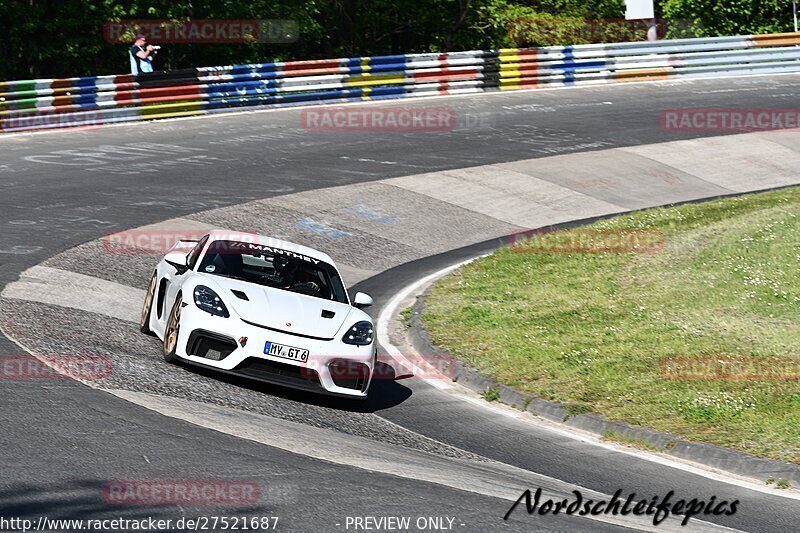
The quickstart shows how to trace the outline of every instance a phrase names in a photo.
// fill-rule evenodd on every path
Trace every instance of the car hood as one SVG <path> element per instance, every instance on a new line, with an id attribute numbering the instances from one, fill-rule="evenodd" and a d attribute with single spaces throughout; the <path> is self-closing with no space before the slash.
<path id="1" fill-rule="evenodd" d="M 329 339 L 335 338 L 353 309 L 350 305 L 250 283 L 219 276 L 213 276 L 214 282 L 222 291 L 221 298 L 244 320 L 259 326 L 276 329 L 289 333 Z M 243 299 L 233 291 L 245 294 L 248 300 Z"/>

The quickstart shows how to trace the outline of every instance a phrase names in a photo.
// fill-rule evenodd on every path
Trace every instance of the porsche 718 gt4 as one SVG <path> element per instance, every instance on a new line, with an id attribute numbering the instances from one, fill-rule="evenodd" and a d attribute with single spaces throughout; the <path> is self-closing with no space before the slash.
<path id="1" fill-rule="evenodd" d="M 337 269 L 329 256 L 311 248 L 263 236 L 213 231 L 198 241 L 178 241 L 158 264 L 149 285 L 140 320 L 140 331 L 154 334 L 162 340 L 165 361 L 188 363 L 267 382 L 305 390 L 363 399 L 367 396 L 376 361 L 376 350 L 373 320 L 361 309 L 372 304 L 372 299 L 364 293 L 356 293 L 351 301 Z"/>

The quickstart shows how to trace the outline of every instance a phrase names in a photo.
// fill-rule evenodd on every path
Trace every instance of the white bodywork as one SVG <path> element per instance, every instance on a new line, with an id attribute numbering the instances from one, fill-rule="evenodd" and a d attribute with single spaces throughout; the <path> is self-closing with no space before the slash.
<path id="1" fill-rule="evenodd" d="M 175 355 L 182 361 L 269 382 L 306 390 L 358 398 L 366 398 L 374 369 L 376 353 L 375 341 L 370 329 L 370 343 L 365 345 L 347 344 L 342 339 L 358 322 L 373 322 L 370 316 L 354 305 L 342 284 L 344 302 L 308 295 L 214 274 L 207 264 L 205 273 L 199 269 L 207 252 L 216 240 L 219 245 L 236 239 L 308 261 L 321 261 L 336 269 L 330 257 L 322 252 L 285 241 L 256 235 L 211 231 L 206 242 L 179 241 L 157 265 L 155 290 L 150 307 L 149 329 L 163 341 L 169 316 L 177 297 L 181 297 L 182 307 Z M 219 360 L 190 353 L 198 337 L 217 336 L 235 344 L 235 349 Z M 210 288 L 221 300 L 229 316 L 218 316 L 199 307 L 194 297 L 197 286 Z M 368 370 L 367 378 L 359 378 L 359 387 L 338 386 L 334 377 L 352 378 L 341 361 L 355 363 L 359 373 Z M 273 344 L 299 349 L 293 352 L 298 359 L 291 359 L 266 353 Z M 264 362 L 281 371 L 274 374 L 261 372 L 242 372 L 242 365 L 259 365 L 263 369 Z M 365 307 L 373 302 L 368 296 L 358 293 L 354 303 Z M 304 361 L 297 353 L 303 353 L 308 350 Z"/>

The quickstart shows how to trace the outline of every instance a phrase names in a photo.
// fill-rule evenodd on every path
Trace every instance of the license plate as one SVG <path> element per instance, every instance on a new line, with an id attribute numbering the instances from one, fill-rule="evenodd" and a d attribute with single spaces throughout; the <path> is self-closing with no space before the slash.
<path id="1" fill-rule="evenodd" d="M 264 350 L 264 354 L 270 355 L 278 357 L 302 362 L 306 362 L 308 359 L 309 351 L 305 349 L 291 347 L 267 341 Z"/>

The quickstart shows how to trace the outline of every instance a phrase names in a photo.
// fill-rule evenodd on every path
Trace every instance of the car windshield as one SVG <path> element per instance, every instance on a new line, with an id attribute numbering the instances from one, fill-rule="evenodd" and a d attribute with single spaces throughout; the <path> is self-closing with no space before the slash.
<path id="1" fill-rule="evenodd" d="M 211 243 L 200 264 L 198 272 L 237 279 L 265 286 L 343 303 L 348 303 L 344 286 L 338 273 L 332 265 L 318 259 L 299 253 L 259 244 L 225 240 L 218 240 Z"/>

